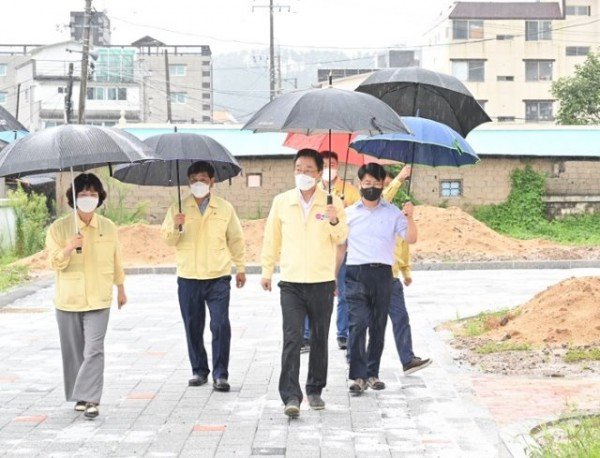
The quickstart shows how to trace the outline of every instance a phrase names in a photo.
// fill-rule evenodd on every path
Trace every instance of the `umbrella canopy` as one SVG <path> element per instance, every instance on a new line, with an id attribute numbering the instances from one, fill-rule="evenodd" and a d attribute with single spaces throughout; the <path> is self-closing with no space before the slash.
<path id="1" fill-rule="evenodd" d="M 377 71 L 360 84 L 356 91 L 372 95 L 385 102 L 401 116 L 417 116 L 440 122 L 449 126 L 465 137 L 471 130 L 481 124 L 492 121 L 464 84 L 455 77 L 417 67 L 405 67 L 407 68 L 384 69 Z"/>
<path id="2" fill-rule="evenodd" d="M 0 106 L 0 132 L 7 131 L 19 131 L 28 132 L 26 128 L 12 115 L 4 108 Z"/>
<path id="3" fill-rule="evenodd" d="M 157 186 L 174 186 L 182 182 L 187 184 L 187 169 L 194 162 L 202 160 L 211 163 L 215 169 L 215 181 L 221 182 L 241 174 L 241 168 L 234 156 L 220 143 L 210 137 L 191 133 L 181 133 L 175 132 L 158 135 L 147 138 L 144 142 L 151 150 L 156 160 L 138 164 L 128 164 L 117 167 L 113 173 L 114 178 L 127 183 Z"/>
<path id="4" fill-rule="evenodd" d="M 428 119 L 411 117 L 403 117 L 403 120 L 413 133 L 409 135 L 400 133 L 375 136 L 356 140 L 350 146 L 358 151 L 378 158 L 413 164 L 418 164 L 436 167 L 443 166 L 458 167 L 477 163 L 480 159 L 465 139 L 448 126 Z"/>
<path id="5" fill-rule="evenodd" d="M 257 132 L 270 132 L 277 131 L 301 133 L 306 135 L 340 133 L 361 133 L 371 135 L 389 132 L 407 132 L 406 128 L 396 113 L 387 105 L 376 98 L 367 94 L 328 87 L 327 88 L 296 91 L 285 94 L 268 103 L 257 112 L 241 129 Z"/>
<path id="6" fill-rule="evenodd" d="M 116 163 L 124 163 L 141 161 L 152 159 L 150 148 L 131 134 L 116 129 L 85 125 L 63 125 L 36 132 L 13 142 L 0 151 L 0 176 L 28 174 L 29 175 L 73 169 L 84 170 Z"/>

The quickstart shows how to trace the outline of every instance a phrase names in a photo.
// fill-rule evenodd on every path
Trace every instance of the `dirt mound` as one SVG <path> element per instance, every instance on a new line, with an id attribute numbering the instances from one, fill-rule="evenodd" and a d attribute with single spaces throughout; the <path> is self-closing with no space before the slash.
<path id="1" fill-rule="evenodd" d="M 415 219 L 419 232 L 419 241 L 410 248 L 413 255 L 413 260 L 434 261 L 477 261 L 500 260 L 577 259 L 591 257 L 593 253 L 600 253 L 600 249 L 591 249 L 584 247 L 572 247 L 562 246 L 543 240 L 535 240 L 521 241 L 499 234 L 458 207 L 441 208 L 423 205 L 415 207 Z"/>
<path id="2" fill-rule="evenodd" d="M 600 277 L 581 277 L 568 279 L 548 288 L 517 309 L 516 313 L 512 314 L 505 325 L 500 325 L 483 336 L 498 340 L 505 339 L 510 335 L 510 341 L 525 342 L 537 345 L 547 345 L 567 343 L 577 345 L 600 344 Z"/>
<path id="3" fill-rule="evenodd" d="M 457 207 L 451 207 L 447 209 L 422 205 L 416 207 L 415 216 L 419 231 L 419 242 L 411 248 L 412 261 L 431 262 L 497 261 L 502 260 L 581 259 L 600 258 L 600 247 L 573 247 L 557 245 L 543 240 L 520 241 L 499 234 Z M 161 238 L 159 225 L 138 224 L 118 228 L 126 266 L 163 265 L 175 265 L 175 252 L 173 247 L 167 246 Z M 259 263 L 266 219 L 241 221 L 246 239 L 247 261 L 250 265 Z M 22 261 L 34 271 L 47 269 L 47 255 L 42 252 Z"/>

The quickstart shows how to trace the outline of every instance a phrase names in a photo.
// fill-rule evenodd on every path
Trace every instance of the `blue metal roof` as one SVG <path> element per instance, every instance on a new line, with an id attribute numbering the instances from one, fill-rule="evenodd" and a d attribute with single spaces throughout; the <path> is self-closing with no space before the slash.
<path id="1" fill-rule="evenodd" d="M 208 136 L 218 141 L 230 151 L 235 157 L 259 156 L 294 155 L 296 150 L 283 146 L 287 134 L 278 132 L 272 133 L 253 133 L 250 131 L 243 131 L 239 129 L 217 129 L 195 128 L 178 126 L 178 132 L 194 133 Z M 173 132 L 173 128 L 128 128 L 123 129 L 143 140 L 150 136 Z"/>
<path id="2" fill-rule="evenodd" d="M 567 128 L 563 127 L 554 129 L 476 129 L 467 136 L 467 140 L 480 157 L 493 155 L 514 156 L 562 157 L 600 157 L 600 128 Z"/>
<path id="3" fill-rule="evenodd" d="M 600 157 L 600 128 L 592 127 L 555 127 L 557 128 L 527 129 L 522 128 L 506 129 L 476 129 L 467 136 L 467 140 L 479 156 L 515 156 L 558 157 Z M 210 129 L 199 127 L 178 126 L 179 132 L 189 132 L 210 136 L 224 145 L 237 157 L 256 156 L 292 155 L 296 153 L 294 149 L 283 146 L 287 133 L 254 133 L 236 128 L 222 128 Z M 173 132 L 173 128 L 143 128 L 127 127 L 127 131 L 142 139 L 154 135 Z"/>

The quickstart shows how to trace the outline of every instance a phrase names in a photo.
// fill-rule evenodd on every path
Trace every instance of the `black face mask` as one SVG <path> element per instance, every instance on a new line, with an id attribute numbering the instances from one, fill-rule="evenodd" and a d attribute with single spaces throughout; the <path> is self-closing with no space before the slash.
<path id="1" fill-rule="evenodd" d="M 371 187 L 367 188 L 361 188 L 360 191 L 362 197 L 369 201 L 374 201 L 378 200 L 381 196 L 383 189 L 374 187 Z"/>

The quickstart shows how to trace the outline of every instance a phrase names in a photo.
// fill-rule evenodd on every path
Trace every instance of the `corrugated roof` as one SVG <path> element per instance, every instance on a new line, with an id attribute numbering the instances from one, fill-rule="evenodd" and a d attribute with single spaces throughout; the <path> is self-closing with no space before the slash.
<path id="1" fill-rule="evenodd" d="M 488 156 L 543 157 L 579 157 L 600 158 L 600 127 L 558 127 L 537 129 L 521 127 L 510 129 L 489 128 L 485 129 L 476 129 L 467 136 L 467 140 L 480 157 Z M 233 128 L 217 128 L 187 127 L 179 125 L 178 132 L 187 132 L 210 136 L 224 145 L 237 157 L 262 156 L 293 156 L 297 150 L 283 146 L 287 133 L 254 133 Z M 142 139 L 154 135 L 173 132 L 173 128 L 137 128 L 133 127 L 124 129 Z"/>
<path id="2" fill-rule="evenodd" d="M 474 130 L 467 136 L 467 140 L 479 156 L 524 156 L 547 157 L 581 157 L 600 158 L 600 128 L 579 128 L 567 129 L 563 128 L 551 129 L 505 129 Z"/>
<path id="3" fill-rule="evenodd" d="M 458 2 L 448 17 L 451 19 L 476 19 L 499 20 L 551 20 L 563 18 L 560 5 L 556 2 L 505 2 L 501 3 L 491 2 Z"/>
<path id="4" fill-rule="evenodd" d="M 283 145 L 287 134 L 278 132 L 272 133 L 253 133 L 250 131 L 243 131 L 239 129 L 229 129 L 223 128 L 215 129 L 178 127 L 179 132 L 193 133 L 208 136 L 218 141 L 230 151 L 235 157 L 261 156 L 294 155 L 297 151 Z M 143 140 L 151 136 L 166 133 L 173 133 L 173 128 L 125 128 L 125 130 Z"/>

